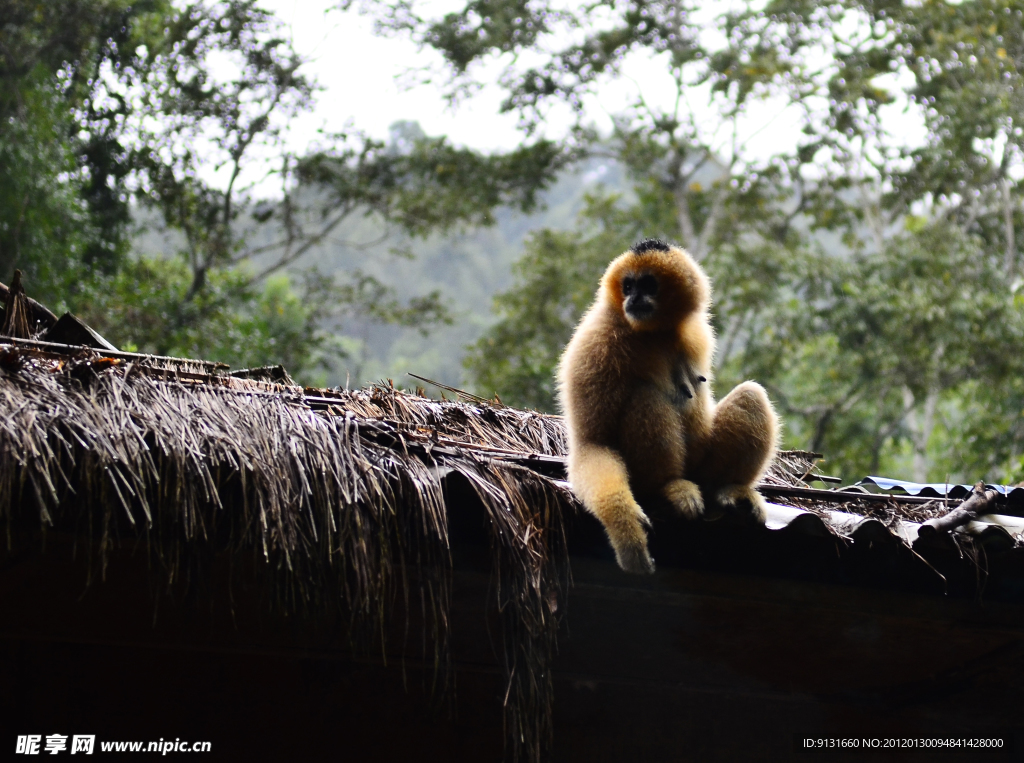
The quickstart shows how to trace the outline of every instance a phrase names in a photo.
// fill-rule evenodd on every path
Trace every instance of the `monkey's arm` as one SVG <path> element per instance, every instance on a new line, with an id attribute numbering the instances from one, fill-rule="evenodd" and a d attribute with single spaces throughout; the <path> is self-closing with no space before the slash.
<path id="1" fill-rule="evenodd" d="M 648 553 L 646 528 L 650 527 L 650 521 L 635 500 L 630 490 L 627 470 L 621 458 L 609 448 L 593 444 L 583 444 L 570 453 L 568 475 L 574 490 L 589 511 L 597 517 L 605 528 L 616 555 L 619 566 L 625 571 L 635 573 L 654 573 L 654 561 Z"/>

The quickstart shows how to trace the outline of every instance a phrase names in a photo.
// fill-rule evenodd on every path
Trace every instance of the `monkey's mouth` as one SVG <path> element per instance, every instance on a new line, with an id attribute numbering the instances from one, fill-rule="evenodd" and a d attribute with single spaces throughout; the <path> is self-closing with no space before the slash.
<path id="1" fill-rule="evenodd" d="M 625 311 L 628 317 L 637 321 L 645 321 L 652 317 L 656 309 L 655 301 L 651 297 L 638 295 L 627 299 L 625 305 Z"/>

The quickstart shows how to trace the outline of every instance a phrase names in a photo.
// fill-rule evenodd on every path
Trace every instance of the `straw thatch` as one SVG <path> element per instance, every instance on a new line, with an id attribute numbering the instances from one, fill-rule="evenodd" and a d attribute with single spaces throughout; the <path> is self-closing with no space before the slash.
<path id="1" fill-rule="evenodd" d="M 202 365 L 127 356 L 112 359 L 88 351 L 67 355 L 51 346 L 0 346 L 0 519 L 6 526 L 7 541 L 33 520 L 45 527 L 70 528 L 93 543 L 100 569 L 119 538 L 140 537 L 170 584 L 202 548 L 261 554 L 280 603 L 291 609 L 319 610 L 339 596 L 355 621 L 380 626 L 395 595 L 420 605 L 440 672 L 445 671 L 451 563 L 441 476 L 454 470 L 470 483 L 489 516 L 498 598 L 503 623 L 509 684 L 505 711 L 512 757 L 537 759 L 551 729 L 551 660 L 554 648 L 561 508 L 572 505 L 566 485 L 512 462 L 432 443 L 458 438 L 472 445 L 554 452 L 561 450 L 564 436 L 556 421 L 537 414 L 428 401 L 381 387 L 355 392 L 322 392 L 315 411 L 298 388 L 210 374 Z M 418 570 L 416 591 L 409 590 L 408 569 Z"/>

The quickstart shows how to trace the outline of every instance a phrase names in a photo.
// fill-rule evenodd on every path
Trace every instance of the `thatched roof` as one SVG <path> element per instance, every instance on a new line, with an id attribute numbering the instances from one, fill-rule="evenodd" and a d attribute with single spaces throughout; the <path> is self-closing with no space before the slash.
<path id="1" fill-rule="evenodd" d="M 353 392 L 313 390 L 217 374 L 204 364 L 27 342 L 0 343 L 0 514 L 9 541 L 26 527 L 69 529 L 93 542 L 101 571 L 109 548 L 124 537 L 140 537 L 169 584 L 177 578 L 188 557 L 208 548 L 259 552 L 278 602 L 289 610 L 314 610 L 342 603 L 355 619 L 379 621 L 394 595 L 421 601 L 439 663 L 445 659 L 450 557 L 442 475 L 453 471 L 467 480 L 488 512 L 510 677 L 507 719 L 515 757 L 534 757 L 550 728 L 550 673 L 545 670 L 553 651 L 561 510 L 573 501 L 567 485 L 516 463 L 526 452 L 557 453 L 564 447 L 564 433 L 555 419 L 534 413 L 431 401 L 381 386 Z M 436 573 L 419 580 L 429 588 L 425 596 L 405 590 L 408 566 Z"/>
<path id="2" fill-rule="evenodd" d="M 251 372 L 235 377 L 214 364 L 12 339 L 0 341 L 0 515 L 9 545 L 56 528 L 82 539 L 102 575 L 108 551 L 124 539 L 142 540 L 156 568 L 170 586 L 182 576 L 192 558 L 211 550 L 256 555 L 275 602 L 287 611 L 315 612 L 341 606 L 353 621 L 380 629 L 394 598 L 418 602 L 440 674 L 446 671 L 451 555 L 446 487 L 453 474 L 470 486 L 486 513 L 504 641 L 508 682 L 506 721 L 511 756 L 537 760 L 551 732 L 551 661 L 554 655 L 559 595 L 568 580 L 565 524 L 584 513 L 564 479 L 565 432 L 560 418 L 473 400 L 432 400 L 382 385 L 355 391 L 301 388 L 280 374 Z M 775 503 L 772 519 L 778 526 L 809 526 L 842 539 L 860 531 L 848 517 L 873 522 L 916 554 L 901 528 L 948 510 L 941 502 L 837 493 L 809 488 L 817 455 L 787 451 L 773 466 L 762 489 Z M 1005 532 L 1012 548 L 1020 548 L 1020 537 Z M 416 591 L 409 590 L 411 569 L 416 569 Z"/>

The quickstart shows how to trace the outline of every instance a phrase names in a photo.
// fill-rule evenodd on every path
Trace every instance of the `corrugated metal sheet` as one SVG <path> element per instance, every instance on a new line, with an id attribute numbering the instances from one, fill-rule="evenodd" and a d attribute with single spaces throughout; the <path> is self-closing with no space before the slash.
<path id="1" fill-rule="evenodd" d="M 957 548 L 955 543 L 947 533 L 932 533 L 920 538 L 921 523 L 896 517 L 889 525 L 879 519 L 851 511 L 845 511 L 834 508 L 821 508 L 814 511 L 768 502 L 767 529 L 774 531 L 788 531 L 811 536 L 835 536 L 852 541 L 901 542 L 912 548 L 922 544 L 934 547 Z M 1004 486 L 991 486 L 1008 498 L 1006 511 L 1017 512 L 987 514 L 958 528 L 956 532 L 976 538 L 987 549 L 994 551 L 1010 550 L 1019 545 L 1024 546 L 1024 516 L 1019 515 L 1020 504 L 1024 504 L 1024 489 Z M 876 477 L 866 477 L 861 483 L 904 489 L 908 495 L 925 497 L 935 486 Z M 850 508 L 855 508 L 854 499 L 864 494 L 853 485 L 854 491 L 849 487 L 828 491 L 814 490 L 822 502 L 831 506 L 848 503 Z M 973 486 L 956 486 L 967 489 L 954 494 L 950 490 L 950 497 L 958 500 L 967 496 Z M 715 520 L 722 515 L 718 513 L 705 518 Z M 571 490 L 569 482 L 559 481 L 561 485 Z"/>
<path id="2" fill-rule="evenodd" d="M 919 537 L 921 524 L 896 518 L 890 526 L 878 519 L 828 508 L 819 513 L 773 503 L 769 503 L 766 526 L 771 530 L 789 529 L 811 535 L 831 534 L 854 541 L 896 542 L 901 541 L 912 547 L 921 544 L 949 546 L 955 542 L 946 534 L 940 533 Z M 993 550 L 1008 550 L 1014 548 L 1017 543 L 1024 542 L 1024 518 L 1000 514 L 989 514 L 969 523 L 957 531 L 977 538 L 986 548 Z"/>
<path id="3" fill-rule="evenodd" d="M 881 490 L 896 493 L 901 492 L 908 495 L 930 497 L 941 497 L 946 496 L 956 499 L 963 499 L 973 491 L 973 485 L 938 483 L 920 483 L 875 476 L 867 476 L 857 484 L 877 487 Z M 1024 488 L 1013 486 L 987 484 L 985 488 L 994 490 L 1005 496 L 1013 503 L 1024 504 Z"/>

